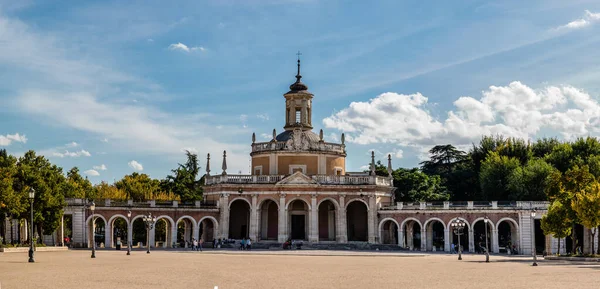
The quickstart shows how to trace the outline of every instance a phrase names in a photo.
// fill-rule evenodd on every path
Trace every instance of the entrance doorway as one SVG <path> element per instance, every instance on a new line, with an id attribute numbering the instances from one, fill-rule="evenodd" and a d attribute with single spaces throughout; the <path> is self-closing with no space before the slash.
<path id="1" fill-rule="evenodd" d="M 303 240 L 305 239 L 305 215 L 292 215 L 292 239 L 296 239 Z"/>

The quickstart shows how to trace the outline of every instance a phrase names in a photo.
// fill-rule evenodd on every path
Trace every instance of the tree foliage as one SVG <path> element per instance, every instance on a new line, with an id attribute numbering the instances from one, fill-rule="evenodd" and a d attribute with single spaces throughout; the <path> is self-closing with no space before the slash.
<path id="1" fill-rule="evenodd" d="M 177 169 L 172 170 L 173 174 L 168 176 L 161 184 L 161 187 L 167 191 L 171 192 L 178 196 L 184 202 L 194 201 L 202 199 L 203 191 L 201 179 L 198 179 L 199 169 L 197 155 L 186 150 L 187 162 L 184 164 L 180 164 Z"/>

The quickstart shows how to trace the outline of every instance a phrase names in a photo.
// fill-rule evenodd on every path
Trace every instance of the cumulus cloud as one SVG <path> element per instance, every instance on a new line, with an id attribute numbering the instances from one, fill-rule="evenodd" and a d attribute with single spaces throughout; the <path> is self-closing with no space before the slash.
<path id="1" fill-rule="evenodd" d="M 25 135 L 21 135 L 18 133 L 12 135 L 10 134 L 4 135 L 0 135 L 0 146 L 7 146 L 14 142 L 26 143 L 28 139 L 27 139 Z"/>
<path id="2" fill-rule="evenodd" d="M 93 169 L 96 170 L 103 170 L 101 171 L 107 170 L 107 169 L 106 165 L 102 164 L 99 166 L 93 166 Z"/>
<path id="3" fill-rule="evenodd" d="M 593 13 L 588 10 L 585 10 L 585 14 L 584 14 L 583 18 L 577 19 L 566 24 L 558 27 L 557 26 L 556 30 L 574 29 L 578 29 L 583 28 L 589 26 L 598 21 L 600 21 L 600 12 L 598 13 Z"/>
<path id="4" fill-rule="evenodd" d="M 66 147 L 71 148 L 73 148 L 78 146 L 80 145 L 76 142 L 72 142 L 68 144 L 67 143 Z"/>
<path id="5" fill-rule="evenodd" d="M 62 158 L 67 157 L 71 157 L 73 158 L 80 157 L 84 156 L 89 157 L 92 155 L 87 151 L 82 149 L 83 150 L 77 151 L 70 151 L 66 150 L 63 152 L 53 152 L 52 154 L 53 156 Z"/>
<path id="6" fill-rule="evenodd" d="M 131 160 L 133 161 L 128 162 L 128 166 L 133 169 L 137 171 L 142 171 L 143 169 L 143 168 L 142 164 L 141 164 L 134 160 Z"/>
<path id="7" fill-rule="evenodd" d="M 188 46 L 180 42 L 175 44 L 170 44 L 168 48 L 169 50 L 178 51 L 190 52 L 197 51 L 204 52 L 207 50 L 206 48 L 201 46 L 189 47 Z"/>
<path id="8" fill-rule="evenodd" d="M 98 176 L 100 175 L 98 171 L 91 169 L 93 170 L 88 170 L 84 171 L 84 175 L 85 174 L 89 176 Z"/>
<path id="9" fill-rule="evenodd" d="M 533 138 L 543 129 L 561 135 L 567 140 L 600 132 L 600 104 L 585 91 L 569 86 L 551 86 L 536 90 L 516 81 L 506 86 L 490 86 L 479 99 L 466 96 L 458 98 L 454 103 L 454 110 L 448 111 L 445 119 L 438 119 L 428 109 L 428 98 L 420 94 L 405 95 L 394 93 L 384 93 L 366 102 L 354 102 L 348 107 L 324 119 L 325 127 L 338 129 L 347 133 L 347 140 L 358 144 L 391 143 L 403 146 L 425 147 L 443 143 L 451 143 L 455 145 L 467 145 L 480 139 L 482 135 L 498 134 L 528 139 Z"/>

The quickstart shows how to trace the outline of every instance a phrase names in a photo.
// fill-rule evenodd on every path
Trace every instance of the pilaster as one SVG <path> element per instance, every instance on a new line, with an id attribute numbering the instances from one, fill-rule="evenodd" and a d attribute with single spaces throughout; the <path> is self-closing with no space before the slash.
<path id="1" fill-rule="evenodd" d="M 287 232 L 286 227 L 287 217 L 286 219 L 287 214 L 287 210 L 285 207 L 285 199 L 286 195 L 284 194 L 280 194 L 279 206 L 278 219 L 278 242 L 281 243 L 287 241 Z"/>
<path id="2" fill-rule="evenodd" d="M 309 242 L 318 242 L 318 211 L 316 194 L 312 194 L 311 201 L 310 223 L 309 233 Z"/>
<path id="3" fill-rule="evenodd" d="M 339 243 L 346 243 L 348 242 L 347 233 L 347 223 L 346 212 L 345 197 L 344 193 L 339 196 L 339 207 L 340 205 L 339 212 L 339 224 L 338 228 L 340 233 L 337 237 Z"/>
<path id="4" fill-rule="evenodd" d="M 256 194 L 252 194 L 251 204 L 250 219 L 250 224 L 249 237 L 252 241 L 256 242 L 258 239 L 258 215 L 257 200 L 257 196 Z"/>
<path id="5" fill-rule="evenodd" d="M 221 227 L 220 238 L 227 239 L 228 239 L 229 221 L 229 199 L 228 201 L 229 194 L 225 193 L 221 194 L 220 203 L 221 207 L 220 226 Z"/>
<path id="6" fill-rule="evenodd" d="M 369 207 L 368 210 L 368 242 L 371 243 L 375 243 L 377 242 L 376 237 L 376 224 L 375 226 L 376 220 L 376 215 L 377 211 L 376 204 L 376 199 L 373 195 L 369 195 L 368 198 Z"/>
<path id="7" fill-rule="evenodd" d="M 474 251 L 475 253 L 474 242 L 474 232 L 473 228 L 468 228 L 468 236 L 469 248 L 469 252 L 473 253 Z"/>

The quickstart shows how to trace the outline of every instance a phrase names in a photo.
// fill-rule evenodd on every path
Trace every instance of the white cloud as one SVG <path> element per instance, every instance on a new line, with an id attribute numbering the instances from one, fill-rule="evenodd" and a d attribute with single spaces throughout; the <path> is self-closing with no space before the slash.
<path id="1" fill-rule="evenodd" d="M 98 171 L 91 169 L 93 170 L 88 170 L 84 171 L 84 174 L 91 176 L 98 176 L 100 175 Z"/>
<path id="2" fill-rule="evenodd" d="M 107 169 L 106 165 L 102 164 L 99 166 L 93 166 L 93 169 L 96 170 L 103 170 L 101 171 L 107 170 Z"/>
<path id="3" fill-rule="evenodd" d="M 384 155 L 387 157 L 387 155 L 391 155 L 393 157 L 391 158 L 399 159 L 403 157 L 403 150 L 401 149 L 397 149 L 397 150 L 390 152 Z"/>
<path id="4" fill-rule="evenodd" d="M 269 119 L 269 115 L 265 113 L 266 114 L 257 114 L 256 117 L 264 121 L 268 121 Z"/>
<path id="5" fill-rule="evenodd" d="M 260 134 L 260 135 L 262 139 L 267 140 L 271 140 L 273 138 L 271 134 L 263 133 Z"/>
<path id="6" fill-rule="evenodd" d="M 71 148 L 73 148 L 78 146 L 80 145 L 76 142 L 72 142 L 68 144 L 66 144 L 66 147 Z"/>
<path id="7" fill-rule="evenodd" d="M 27 138 L 25 135 L 21 135 L 18 133 L 12 135 L 10 134 L 5 135 L 7 136 L 1 135 L 0 136 L 0 146 L 6 146 L 10 145 L 13 141 L 15 142 L 26 143 L 28 139 Z"/>
<path id="8" fill-rule="evenodd" d="M 558 27 L 557 26 L 556 30 L 574 29 L 578 29 L 589 26 L 594 23 L 600 20 L 600 13 L 593 13 L 588 10 L 585 10 L 585 13 L 583 18 L 577 19 L 566 24 Z"/>
<path id="9" fill-rule="evenodd" d="M 128 162 L 128 166 L 133 169 L 137 171 L 142 171 L 143 169 L 143 168 L 142 164 L 141 164 L 134 160 L 131 160 L 133 161 Z"/>
<path id="10" fill-rule="evenodd" d="M 196 148 L 192 147 L 185 147 L 187 148 L 182 148 L 180 151 L 184 153 L 187 151 L 189 151 L 189 152 L 194 154 L 198 154 L 198 150 Z"/>
<path id="11" fill-rule="evenodd" d="M 244 128 L 247 128 L 247 125 L 248 115 L 244 114 L 241 114 L 239 118 L 242 123 L 242 127 Z"/>
<path id="12" fill-rule="evenodd" d="M 85 156 L 87 157 L 90 157 L 91 155 L 88 151 L 84 150 L 76 151 L 71 152 L 67 150 L 66 149 L 63 153 L 59 152 L 53 152 L 52 154 L 53 156 L 62 158 L 67 157 L 74 157 L 72 158 Z"/>
<path id="13" fill-rule="evenodd" d="M 204 47 L 200 46 L 192 47 L 188 47 L 188 46 L 180 42 L 175 44 L 170 44 L 168 48 L 170 50 L 177 50 L 186 52 L 197 51 L 205 52 L 207 49 Z"/>
<path id="14" fill-rule="evenodd" d="M 490 86 L 480 99 L 469 97 L 461 97 L 454 102 L 455 109 L 447 112 L 447 117 L 441 121 L 431 114 L 428 108 L 428 99 L 420 94 L 405 95 L 394 93 L 384 93 L 366 102 L 354 102 L 348 107 L 322 120 L 326 127 L 339 129 L 346 132 L 348 141 L 360 144 L 391 143 L 403 146 L 427 147 L 438 144 L 449 143 L 460 146 L 476 142 L 484 135 L 501 134 L 507 136 L 529 139 L 535 137 L 542 129 L 561 135 L 567 139 L 600 133 L 600 103 L 585 92 L 570 86 L 549 86 L 539 90 L 535 90 L 515 80 L 507 86 Z"/>

